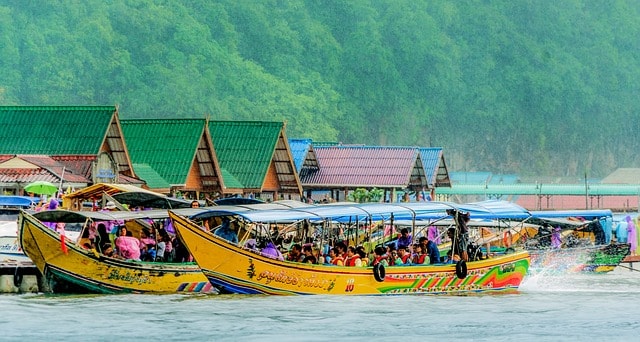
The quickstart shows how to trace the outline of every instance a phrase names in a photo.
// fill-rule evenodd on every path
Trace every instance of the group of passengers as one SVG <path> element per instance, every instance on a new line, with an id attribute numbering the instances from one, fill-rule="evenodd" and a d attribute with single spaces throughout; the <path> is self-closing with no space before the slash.
<path id="1" fill-rule="evenodd" d="M 153 231 L 143 228 L 140 232 L 140 237 L 134 237 L 132 232 L 124 225 L 114 225 L 111 229 L 107 228 L 108 222 L 99 222 L 92 225 L 84 231 L 82 238 L 82 246 L 86 249 L 94 249 L 98 252 L 106 256 L 119 259 L 141 261 L 165 261 L 169 262 L 174 261 L 188 261 L 181 257 L 180 244 L 176 237 L 172 237 L 164 228 L 158 228 L 154 227 Z"/>
<path id="2" fill-rule="evenodd" d="M 386 266 L 418 265 L 435 264 L 442 263 L 438 247 L 434 242 L 425 237 L 421 237 L 418 243 L 412 244 L 412 238 L 406 229 L 403 229 L 397 241 L 386 245 L 386 247 L 380 246 L 376 247 L 371 255 L 367 254 L 364 246 L 348 246 L 343 242 L 337 242 L 332 248 L 328 248 L 327 253 L 320 253 L 309 244 L 302 245 L 298 244 L 294 244 L 286 255 L 285 260 L 306 263 L 330 265 L 360 267 L 373 266 L 380 263 Z"/>

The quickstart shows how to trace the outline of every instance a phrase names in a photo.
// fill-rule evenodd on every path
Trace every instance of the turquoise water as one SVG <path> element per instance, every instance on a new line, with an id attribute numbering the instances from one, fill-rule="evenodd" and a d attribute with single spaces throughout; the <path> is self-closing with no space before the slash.
<path id="1" fill-rule="evenodd" d="M 363 340 L 384 341 L 432 340 L 517 341 L 599 340 L 618 341 L 635 340 L 640 330 L 638 307 L 640 303 L 640 272 L 617 270 L 608 274 L 579 274 L 563 276 L 537 276 L 525 278 L 519 294 L 457 297 L 451 296 L 368 296 L 352 297 L 312 296 L 297 297 L 210 295 L 49 295 L 40 294 L 1 295 L 0 341 L 58 340 L 71 341 L 142 341 L 159 340 L 186 341 L 190 340 L 225 341 L 359 341 Z"/>

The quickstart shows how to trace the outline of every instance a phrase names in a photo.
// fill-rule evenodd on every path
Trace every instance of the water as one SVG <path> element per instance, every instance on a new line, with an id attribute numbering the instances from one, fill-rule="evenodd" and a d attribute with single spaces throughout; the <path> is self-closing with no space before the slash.
<path id="1" fill-rule="evenodd" d="M 312 296 L 296 297 L 213 295 L 62 295 L 29 294 L 0 296 L 0 341 L 54 340 L 75 341 L 169 340 L 186 341 L 204 340 L 227 341 L 343 341 L 472 340 L 476 341 L 591 340 L 626 341 L 635 339 L 640 331 L 638 308 L 640 304 L 640 272 L 617 270 L 608 274 L 579 274 L 560 276 L 539 275 L 526 278 L 518 294 L 503 295 L 445 296 L 364 296 L 358 297 Z"/>

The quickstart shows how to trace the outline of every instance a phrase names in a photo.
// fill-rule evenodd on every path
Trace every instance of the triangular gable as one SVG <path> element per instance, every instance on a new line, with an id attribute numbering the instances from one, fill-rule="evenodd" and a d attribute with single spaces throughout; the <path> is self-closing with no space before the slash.
<path id="1" fill-rule="evenodd" d="M 100 151 L 109 153 L 118 167 L 118 172 L 132 177 L 136 177 L 132 165 L 132 161 L 126 144 L 124 139 L 121 124 L 118 113 L 117 108 L 113 115 L 107 132 L 104 138 L 104 142 Z"/>
<path id="2" fill-rule="evenodd" d="M 203 188 L 197 190 L 220 191 L 219 180 L 214 152 L 206 128 L 206 119 L 137 119 L 135 120 L 121 120 L 122 128 L 132 160 L 137 165 L 146 164 L 150 169 L 154 170 L 161 179 L 174 187 L 182 187 L 186 185 L 192 171 L 201 173 L 193 176 L 202 183 Z M 159 178 L 147 173 L 154 185 L 148 184 L 151 189 L 160 186 L 162 182 L 155 182 Z"/>
<path id="3" fill-rule="evenodd" d="M 429 188 L 438 187 L 451 187 L 451 182 L 445 161 L 442 148 L 419 148 L 427 179 Z"/>
<path id="4" fill-rule="evenodd" d="M 19 157 L 15 156 L 5 161 L 0 163 L 0 169 L 36 169 L 40 168 L 40 167 Z"/>
<path id="5" fill-rule="evenodd" d="M 269 167 L 274 163 L 281 188 L 280 192 L 290 192 L 300 193 L 301 189 L 288 144 L 284 135 L 284 122 L 248 121 L 210 121 L 209 128 L 215 151 L 221 168 L 234 177 L 237 183 L 242 185 L 245 192 L 261 192 L 268 173 Z M 231 187 L 230 182 L 223 173 L 225 185 Z"/>
<path id="6" fill-rule="evenodd" d="M 316 155 L 321 166 L 317 172 L 312 172 L 300 178 L 305 188 L 355 188 L 359 187 L 398 188 L 414 187 L 419 188 L 427 185 L 422 162 L 415 147 L 383 147 L 361 146 L 340 146 L 328 147 L 314 146 Z"/>
<path id="7" fill-rule="evenodd" d="M 289 144 L 293 158 L 298 174 L 300 175 L 309 171 L 316 171 L 319 167 L 311 139 L 289 139 Z"/>
<path id="8" fill-rule="evenodd" d="M 38 155 L 18 155 L 0 164 L 1 183 L 18 184 L 27 184 L 36 181 L 48 181 L 59 185 L 62 178 L 65 186 L 71 184 L 82 186 L 86 186 L 91 181 L 82 175 L 75 174 L 73 170 L 68 169 L 62 164 L 48 156 Z"/>

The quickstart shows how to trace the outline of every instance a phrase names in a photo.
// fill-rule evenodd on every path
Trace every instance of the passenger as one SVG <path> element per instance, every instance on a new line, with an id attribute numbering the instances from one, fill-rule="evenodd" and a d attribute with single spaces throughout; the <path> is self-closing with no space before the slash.
<path id="1" fill-rule="evenodd" d="M 396 242 L 396 248 L 399 249 L 404 246 L 405 250 L 412 244 L 412 237 L 409 233 L 407 228 L 402 228 L 400 233 Z"/>
<path id="2" fill-rule="evenodd" d="M 332 259 L 331 260 L 331 264 L 338 266 L 343 266 L 344 264 L 344 259 L 340 253 L 340 251 L 338 247 L 333 247 L 330 253 L 334 254 L 332 255 L 330 254 Z"/>
<path id="3" fill-rule="evenodd" d="M 418 265 L 422 265 L 429 264 L 429 256 L 420 244 L 416 244 L 415 246 L 415 250 L 416 254 L 413 257 L 412 263 Z"/>
<path id="4" fill-rule="evenodd" d="M 398 257 L 396 260 L 396 265 L 404 265 L 404 266 L 412 264 L 411 253 L 408 252 L 406 247 L 402 246 L 398 249 L 397 253 Z"/>
<path id="5" fill-rule="evenodd" d="M 382 264 L 384 266 L 388 266 L 389 264 L 387 260 L 388 256 L 384 247 L 380 246 L 379 246 L 374 249 L 374 256 L 375 256 L 371 263 L 371 266 L 374 266 L 378 264 Z"/>
<path id="6" fill-rule="evenodd" d="M 309 245 L 305 245 L 303 248 L 303 257 L 302 262 L 305 263 L 317 264 L 317 260 L 315 256 L 316 255 L 313 255 L 312 247 Z"/>
<path id="7" fill-rule="evenodd" d="M 627 240 L 630 245 L 630 255 L 634 256 L 636 255 L 637 243 L 637 233 L 635 225 L 633 221 L 630 216 L 626 216 L 625 219 L 627 222 Z"/>
<path id="8" fill-rule="evenodd" d="M 467 251 L 468 243 L 468 229 L 467 225 L 470 219 L 470 213 L 462 213 L 455 209 L 451 209 L 447 210 L 447 214 L 453 216 L 456 226 L 454 233 L 454 236 L 457 243 L 456 249 L 456 253 L 459 253 L 462 260 L 468 261 L 468 255 Z"/>
<path id="9" fill-rule="evenodd" d="M 102 223 L 98 223 L 97 228 L 97 241 L 98 251 L 104 254 L 105 246 L 107 244 L 111 247 L 111 243 L 110 239 L 108 231 L 107 233 L 107 228 L 105 224 L 101 222 Z"/>
<path id="10" fill-rule="evenodd" d="M 222 219 L 222 223 L 220 227 L 215 230 L 214 235 L 218 236 L 233 243 L 237 244 L 238 242 L 238 238 L 236 232 L 232 230 L 231 225 L 229 219 L 225 217 L 225 218 Z"/>
<path id="11" fill-rule="evenodd" d="M 451 241 L 451 249 L 455 251 L 454 257 L 455 256 L 461 257 L 459 258 L 463 260 L 464 260 L 464 255 L 467 251 L 463 250 L 464 246 L 462 239 L 456 232 L 456 228 L 451 227 L 447 231 L 447 235 Z M 448 256 L 451 256 L 451 253 L 449 251 Z M 449 260 L 453 260 L 450 257 Z M 462 255 L 462 257 L 459 256 Z"/>
<path id="12" fill-rule="evenodd" d="M 346 266 L 350 266 L 361 267 L 362 265 L 362 261 L 359 256 L 356 252 L 356 248 L 353 246 L 349 246 L 347 249 L 346 256 L 344 261 L 344 265 Z"/>
<path id="13" fill-rule="evenodd" d="M 419 240 L 419 243 L 423 251 L 427 253 L 429 258 L 429 263 L 434 264 L 440 263 L 440 253 L 438 247 L 435 242 L 425 237 L 421 237 Z"/>
<path id="14" fill-rule="evenodd" d="M 302 248 L 300 244 L 294 244 L 291 248 L 291 249 L 287 255 L 286 260 L 296 262 L 303 262 L 304 257 L 302 254 Z"/>
<path id="15" fill-rule="evenodd" d="M 191 208 L 199 208 L 200 206 L 199 201 L 195 200 L 194 199 L 191 203 Z"/>
<path id="16" fill-rule="evenodd" d="M 357 247 L 356 248 L 356 252 L 359 256 L 361 260 L 362 264 L 362 266 L 366 266 L 365 267 L 369 265 L 370 261 L 364 248 L 364 246 L 359 246 Z"/>
<path id="17" fill-rule="evenodd" d="M 551 247 L 555 249 L 561 248 L 562 244 L 561 228 L 558 225 L 555 229 L 554 227 L 553 233 L 551 235 Z"/>
<path id="18" fill-rule="evenodd" d="M 268 257 L 282 261 L 284 260 L 284 258 L 282 254 L 270 240 L 266 245 L 261 251 L 261 253 L 267 257 Z"/>
<path id="19" fill-rule="evenodd" d="M 120 234 L 115 241 L 118 252 L 124 259 L 128 259 L 140 261 L 141 249 L 140 240 L 132 236 L 131 237 L 131 232 L 128 232 L 126 227 L 120 227 Z"/>

